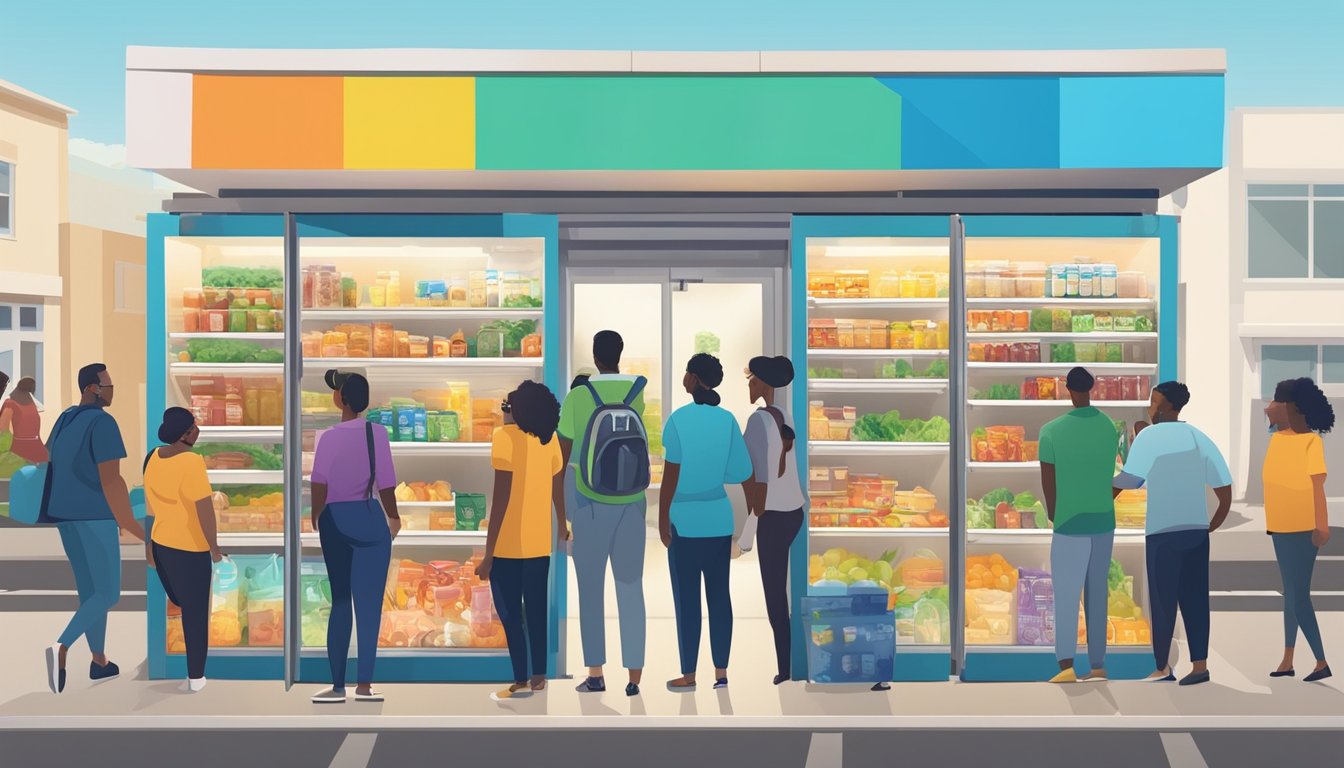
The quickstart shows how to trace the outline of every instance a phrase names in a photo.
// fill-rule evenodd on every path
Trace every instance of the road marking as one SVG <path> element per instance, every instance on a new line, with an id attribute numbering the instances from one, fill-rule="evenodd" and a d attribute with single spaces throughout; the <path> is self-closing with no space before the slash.
<path id="1" fill-rule="evenodd" d="M 30 589 L 20 589 L 18 590 L 0 590 L 4 594 L 15 596 L 53 596 L 57 597 L 66 596 L 78 596 L 77 590 L 52 590 Z M 142 596 L 147 596 L 146 591 L 124 590 L 120 592 L 121 597 Z"/>
<path id="2" fill-rule="evenodd" d="M 1165 732 L 1160 734 L 1161 742 L 1169 764 L 1173 768 L 1209 768 L 1190 733 L 1173 733 Z"/>
<path id="3" fill-rule="evenodd" d="M 330 764 L 330 768 L 365 768 L 369 765 L 377 737 L 377 733 L 349 733 Z"/>
<path id="4" fill-rule="evenodd" d="M 812 733 L 805 768 L 841 768 L 843 760 L 843 733 Z"/>

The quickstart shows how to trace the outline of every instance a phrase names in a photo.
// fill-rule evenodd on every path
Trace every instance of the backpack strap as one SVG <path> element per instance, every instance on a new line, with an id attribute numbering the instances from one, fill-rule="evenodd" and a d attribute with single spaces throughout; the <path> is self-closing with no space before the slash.
<path id="1" fill-rule="evenodd" d="M 791 452 L 794 446 L 796 436 L 793 429 L 787 425 L 781 411 L 776 407 L 772 405 L 762 409 L 771 415 L 780 434 L 782 446 L 778 476 L 782 477 L 786 468 L 786 455 Z"/>
<path id="2" fill-rule="evenodd" d="M 600 408 L 605 404 L 600 395 L 591 381 L 585 378 L 582 382 L 582 384 L 590 393 L 597 407 Z"/>
<path id="3" fill-rule="evenodd" d="M 622 403 L 627 406 L 631 406 L 634 401 L 644 389 L 647 383 L 647 379 L 642 376 L 636 376 L 635 380 L 630 390 Z"/>
<path id="4" fill-rule="evenodd" d="M 369 469 L 369 479 L 366 491 L 366 498 L 372 500 L 374 497 L 374 490 L 376 474 L 376 464 L 372 423 L 365 419 Z"/>

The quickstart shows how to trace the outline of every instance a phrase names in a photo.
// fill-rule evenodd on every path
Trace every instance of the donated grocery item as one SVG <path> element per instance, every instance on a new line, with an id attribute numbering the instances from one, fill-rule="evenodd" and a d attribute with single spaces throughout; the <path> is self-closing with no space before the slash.
<path id="1" fill-rule="evenodd" d="M 486 502 L 484 494 L 474 493 L 458 493 L 455 500 L 456 506 L 456 530 L 463 531 L 477 531 L 485 519 L 486 513 Z"/>
<path id="2" fill-rule="evenodd" d="M 981 589 L 1011 592 L 1015 590 L 1018 576 L 1015 568 L 998 553 L 985 556 L 970 556 L 966 558 L 966 586 L 968 590 Z"/>
<path id="3" fill-rule="evenodd" d="M 542 338 L 540 334 L 532 333 L 523 337 L 521 341 L 521 352 L 523 357 L 528 358 L 540 358 L 542 355 Z"/>
<path id="4" fill-rule="evenodd" d="M 868 298 L 870 294 L 870 273 L 866 270 L 839 270 L 835 272 L 836 292 L 839 298 Z"/>
<path id="5" fill-rule="evenodd" d="M 502 329 L 494 328 L 483 328 L 476 337 L 477 345 L 477 356 L 486 358 L 503 357 L 505 334 Z"/>
<path id="6" fill-rule="evenodd" d="M 1020 569 L 1016 597 L 1017 619 L 1017 643 L 1023 645 L 1053 645 L 1055 637 L 1053 583 L 1049 573 L 1037 570 Z"/>
<path id="7" fill-rule="evenodd" d="M 467 344 L 464 333 L 460 329 L 449 337 L 449 357 L 467 357 Z M 478 354 L 479 352 L 479 339 L 478 341 Z"/>
<path id="8" fill-rule="evenodd" d="M 211 614 L 209 634 L 209 646 L 214 647 L 232 647 L 242 643 L 243 620 L 241 613 L 241 587 L 238 568 L 229 558 L 214 565 L 211 592 Z"/>
<path id="9" fill-rule="evenodd" d="M 1011 592 L 988 588 L 972 588 L 968 586 L 966 593 L 966 613 L 965 640 L 967 644 L 984 645 L 988 644 L 1005 645 L 1013 645 L 1015 638 L 1015 629 L 1012 612 L 1014 596 Z"/>
<path id="10" fill-rule="evenodd" d="M 429 338 L 422 335 L 411 335 L 408 337 L 409 349 L 409 357 L 413 359 L 423 359 L 429 357 Z"/>

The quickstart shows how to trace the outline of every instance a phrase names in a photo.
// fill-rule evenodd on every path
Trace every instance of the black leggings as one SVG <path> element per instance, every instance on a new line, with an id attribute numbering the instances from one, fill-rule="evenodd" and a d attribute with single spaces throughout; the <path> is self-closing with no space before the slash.
<path id="1" fill-rule="evenodd" d="M 773 633 L 779 674 L 789 676 L 791 667 L 791 628 L 789 609 L 787 577 L 791 547 L 802 526 L 803 512 L 802 508 L 790 511 L 767 511 L 759 518 L 757 535 L 759 563 L 764 591 L 767 614 Z"/>
<path id="2" fill-rule="evenodd" d="M 181 609 L 189 679 L 204 678 L 208 650 L 212 568 L 212 558 L 209 552 L 193 552 L 170 548 L 154 542 L 152 546 L 157 572 L 168 599 Z"/>

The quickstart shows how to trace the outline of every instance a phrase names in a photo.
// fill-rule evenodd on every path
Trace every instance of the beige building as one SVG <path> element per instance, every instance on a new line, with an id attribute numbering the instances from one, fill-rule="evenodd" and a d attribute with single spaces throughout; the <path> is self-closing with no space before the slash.
<path id="1" fill-rule="evenodd" d="M 38 381 L 38 399 L 44 403 L 47 417 L 69 399 L 62 350 L 64 295 L 61 242 L 62 225 L 68 220 L 67 172 L 68 158 L 68 120 L 75 110 L 0 80 L 0 368 L 14 379 L 30 376 Z"/>
<path id="2" fill-rule="evenodd" d="M 1252 108 L 1233 110 L 1228 123 L 1227 167 L 1164 201 L 1182 215 L 1183 375 L 1196 397 L 1186 416 L 1225 448 L 1236 482 L 1236 495 L 1256 517 L 1263 498 L 1259 472 L 1269 437 L 1263 410 L 1278 380 L 1306 376 L 1316 379 L 1340 415 L 1344 414 L 1344 225 L 1344 109 L 1282 109 Z M 1335 526 L 1344 523 L 1344 472 L 1332 472 L 1326 486 Z M 1343 427 L 1326 436 L 1327 460 L 1344 461 Z"/>

